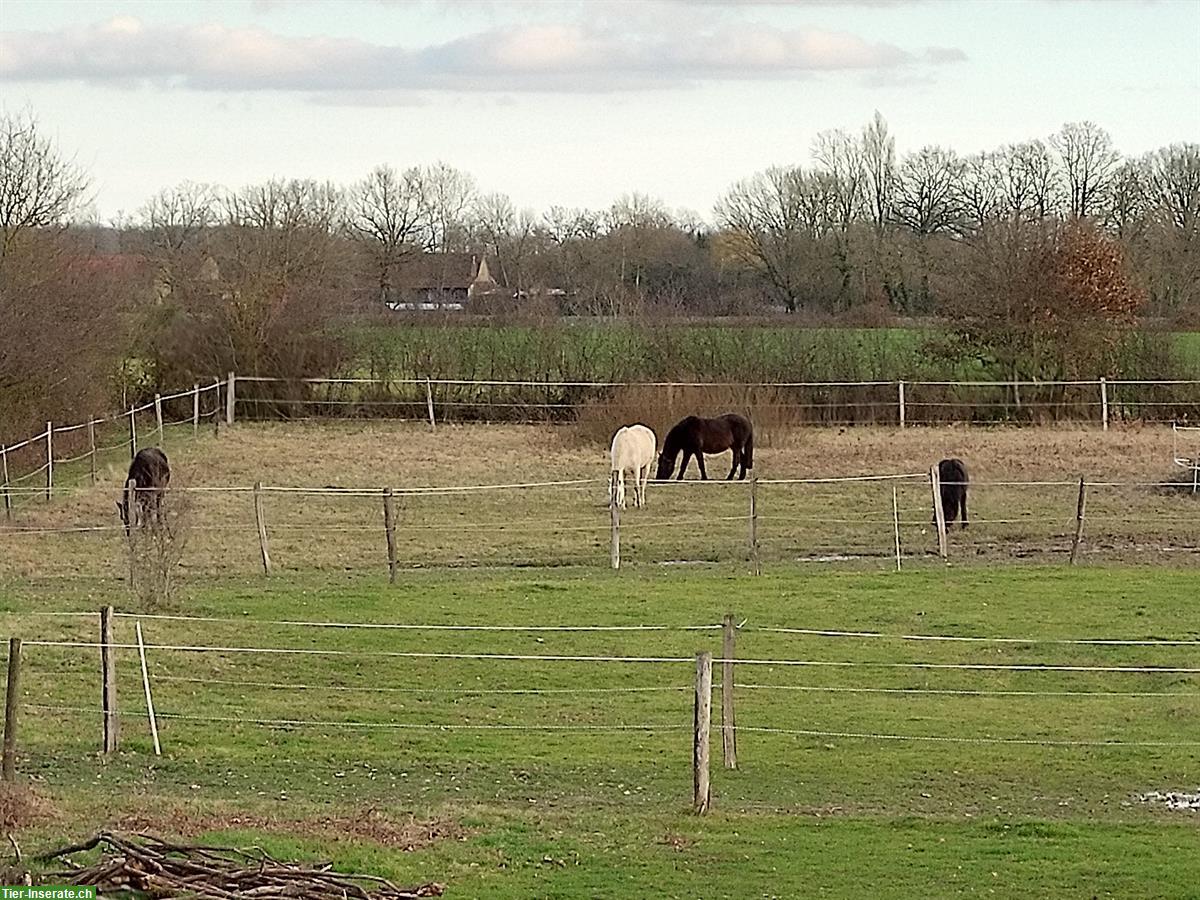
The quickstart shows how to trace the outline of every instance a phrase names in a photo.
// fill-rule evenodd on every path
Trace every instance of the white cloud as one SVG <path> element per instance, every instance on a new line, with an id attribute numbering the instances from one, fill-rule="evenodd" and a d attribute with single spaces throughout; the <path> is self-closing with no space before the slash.
<path id="1" fill-rule="evenodd" d="M 488 29 L 440 44 L 412 47 L 378 44 L 359 39 L 285 36 L 260 28 L 233 28 L 217 24 L 181 26 L 150 25 L 130 16 L 50 32 L 0 32 L 0 77 L 12 81 L 71 81 L 123 85 L 145 83 L 202 90 L 249 91 L 272 90 L 319 93 L 326 104 L 342 93 L 350 103 L 364 102 L 374 92 L 397 99 L 405 91 L 615 91 L 684 86 L 713 81 L 798 78 L 817 72 L 853 71 L 879 74 L 921 70 L 966 58 L 956 48 L 928 48 L 910 51 L 890 43 L 870 42 L 849 33 L 724 22 L 655 29 L 628 23 L 625 27 L 551 23 Z"/>

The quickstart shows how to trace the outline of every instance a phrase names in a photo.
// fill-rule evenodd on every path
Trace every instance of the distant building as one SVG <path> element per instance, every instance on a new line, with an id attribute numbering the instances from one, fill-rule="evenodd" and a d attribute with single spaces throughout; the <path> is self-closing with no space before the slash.
<path id="1" fill-rule="evenodd" d="M 393 299 L 386 304 L 393 310 L 463 310 L 474 297 L 512 296 L 511 290 L 498 284 L 492 274 L 487 258 L 472 253 L 423 253 L 409 258 L 401 266 Z"/>

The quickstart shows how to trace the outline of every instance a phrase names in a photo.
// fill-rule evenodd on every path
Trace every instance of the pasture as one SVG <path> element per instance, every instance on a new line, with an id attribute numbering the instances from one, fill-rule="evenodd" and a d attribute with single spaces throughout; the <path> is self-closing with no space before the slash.
<path id="1" fill-rule="evenodd" d="M 1147 791 L 1197 790 L 1200 636 L 1195 615 L 1199 498 L 1149 484 L 1173 478 L 1169 429 L 815 429 L 766 436 L 756 450 L 761 576 L 747 559 L 747 484 L 650 484 L 647 508 L 624 513 L 622 571 L 608 571 L 607 451 L 561 428 L 374 423 L 241 424 L 214 436 L 167 435 L 167 450 L 188 507 L 179 596 L 157 609 L 136 608 L 124 582 L 128 561 L 113 502 L 128 458 L 109 458 L 97 486 L 64 487 L 50 502 L 23 494 L 0 547 L 0 630 L 25 638 L 19 776 L 37 792 L 41 810 L 10 826 L 26 850 L 109 825 L 212 836 L 384 874 L 400 882 L 444 881 L 448 896 L 1032 896 L 1188 897 L 1200 879 L 1196 814 L 1140 801 Z M 728 612 L 744 623 L 737 637 L 738 770 L 721 768 L 720 665 L 715 669 L 712 811 L 691 815 L 692 656 L 721 649 L 720 619 Z M 904 571 L 893 572 L 892 482 L 769 484 L 766 480 L 920 472 L 942 456 L 960 455 L 972 470 L 971 529 L 952 532 L 949 565 L 937 558 L 927 481 L 897 479 Z M 164 756 L 153 755 L 136 649 L 117 650 L 121 750 L 101 756 L 99 664 L 96 642 L 96 611 L 107 603 L 141 618 Z M 388 585 L 380 488 L 583 481 L 539 489 L 398 495 L 398 583 Z M 199 489 L 253 485 L 362 488 L 360 494 L 275 492 L 263 496 L 274 571 L 263 576 L 251 493 Z M 1066 567 L 1080 472 L 1112 486 L 1092 490 L 1080 565 Z M 1017 638 L 1016 642 L 912 641 L 900 636 Z M 320 627 L 282 622 L 421 625 L 414 629 Z M 116 643 L 134 642 L 134 618 L 117 618 Z M 1139 644 L 1068 643 L 1089 638 L 1123 638 Z"/>

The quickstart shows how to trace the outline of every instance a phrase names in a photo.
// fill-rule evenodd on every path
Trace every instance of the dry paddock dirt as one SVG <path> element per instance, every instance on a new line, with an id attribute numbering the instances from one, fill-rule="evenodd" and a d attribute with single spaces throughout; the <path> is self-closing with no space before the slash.
<path id="1" fill-rule="evenodd" d="M 500 425 L 441 425 L 435 432 L 416 422 L 246 423 L 192 440 L 189 431 L 166 437 L 176 486 L 191 488 L 264 485 L 377 489 L 587 479 L 590 484 L 553 489 L 397 498 L 400 565 L 606 564 L 608 559 L 607 446 L 584 442 L 571 427 Z M 989 428 L 965 427 L 807 428 L 760 437 L 754 467 L 760 480 L 925 472 L 940 457 L 965 459 L 972 478 L 970 531 L 954 531 L 952 555 L 960 560 L 1031 558 L 1064 562 L 1074 529 L 1078 477 L 1125 484 L 1089 489 L 1083 560 L 1200 564 L 1200 500 L 1182 486 L 1187 474 L 1173 463 L 1172 430 L 1159 426 L 1100 429 L 1075 427 Z M 762 560 L 888 559 L 894 551 L 891 482 L 810 486 L 760 485 L 758 527 Z M 113 504 L 126 464 L 116 455 L 101 471 L 101 484 L 68 490 L 50 503 L 25 496 L 0 542 L 0 575 L 120 574 L 124 544 Z M 747 559 L 747 485 L 651 486 L 649 508 L 624 513 L 621 547 L 627 562 L 727 561 Z M 271 493 L 264 498 L 273 562 L 281 569 L 378 567 L 384 560 L 381 501 L 378 497 L 316 497 Z M 187 494 L 185 570 L 251 573 L 260 565 L 252 499 L 245 493 L 195 492 Z M 937 545 L 929 527 L 929 486 L 919 478 L 896 483 L 903 553 L 924 560 Z M 12 535 L 11 529 L 96 528 L 100 531 Z M 728 454 L 709 458 L 709 477 L 722 478 L 728 471 Z M 1008 481 L 1064 482 L 1023 487 L 991 484 Z M 1180 483 L 1175 489 L 1152 486 L 1167 481 Z"/>

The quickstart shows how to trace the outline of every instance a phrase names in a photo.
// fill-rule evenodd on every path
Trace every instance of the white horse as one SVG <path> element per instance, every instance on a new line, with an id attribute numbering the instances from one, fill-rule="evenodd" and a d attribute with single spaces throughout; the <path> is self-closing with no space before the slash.
<path id="1" fill-rule="evenodd" d="M 639 509 L 645 505 L 645 490 L 656 455 L 657 445 L 655 433 L 645 425 L 637 424 L 620 428 L 613 437 L 611 449 L 610 505 L 625 509 L 625 470 L 632 470 L 634 474 L 634 503 Z"/>

